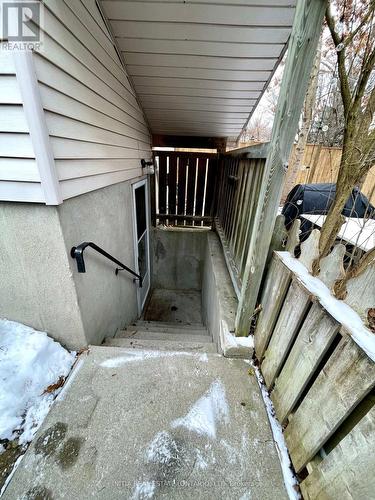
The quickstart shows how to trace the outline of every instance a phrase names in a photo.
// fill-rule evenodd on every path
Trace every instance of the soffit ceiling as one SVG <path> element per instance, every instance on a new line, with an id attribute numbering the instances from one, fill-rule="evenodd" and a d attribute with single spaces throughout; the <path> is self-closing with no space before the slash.
<path id="1" fill-rule="evenodd" d="M 214 136 L 238 136 L 266 87 L 283 53 L 291 31 L 296 0 L 208 0 L 154 1 L 102 0 L 101 4 L 117 42 L 136 92 L 154 134 Z"/>

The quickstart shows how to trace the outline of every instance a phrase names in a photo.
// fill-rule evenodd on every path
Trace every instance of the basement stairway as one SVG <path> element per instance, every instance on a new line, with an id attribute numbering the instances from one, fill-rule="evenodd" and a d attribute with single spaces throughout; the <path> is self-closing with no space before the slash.
<path id="1" fill-rule="evenodd" d="M 217 348 L 213 341 L 212 337 L 202 323 L 186 324 L 181 324 L 152 321 L 138 320 L 133 324 L 129 325 L 126 329 L 118 331 L 114 338 L 107 337 L 104 342 L 105 346 L 142 349 L 154 350 L 171 351 L 199 352 L 216 353 Z"/>
<path id="2" fill-rule="evenodd" d="M 203 322 L 201 291 L 185 290 L 153 289 L 143 315 L 141 319 L 129 325 L 123 330 L 119 330 L 113 338 L 106 337 L 102 345 L 114 347 L 131 348 L 149 350 L 217 353 L 217 347 Z"/>

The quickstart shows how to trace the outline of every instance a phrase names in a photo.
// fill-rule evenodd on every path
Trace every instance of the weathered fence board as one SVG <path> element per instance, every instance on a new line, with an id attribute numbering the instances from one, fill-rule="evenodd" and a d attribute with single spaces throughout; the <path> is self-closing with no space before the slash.
<path id="1" fill-rule="evenodd" d="M 255 333 L 255 351 L 278 418 L 284 428 L 284 434 L 294 468 L 303 477 L 302 490 L 305 499 L 372 498 L 375 490 L 375 475 L 362 473 L 361 466 L 369 470 L 375 466 L 374 454 L 368 443 L 374 447 L 375 417 L 369 413 L 375 402 L 375 334 L 366 327 L 368 309 L 375 308 L 375 262 L 363 273 L 361 279 L 354 278 L 348 282 L 348 296 L 343 303 L 332 295 L 334 283 L 343 276 L 343 260 L 345 248 L 338 244 L 321 263 L 319 276 L 313 277 L 309 271 L 315 257 L 320 234 L 318 230 L 303 244 L 300 259 L 295 259 L 291 254 L 298 242 L 296 224 L 288 236 L 290 240 L 286 245 L 287 251 L 274 252 L 267 275 L 264 280 L 261 301 L 263 306 Z M 282 266 L 290 278 L 284 288 L 278 289 L 283 270 L 277 270 L 277 265 Z"/>
<path id="2" fill-rule="evenodd" d="M 293 464 L 298 473 L 324 444 L 352 410 L 375 385 L 375 364 L 353 341 L 350 337 L 344 337 L 340 342 L 324 368 L 319 374 L 306 396 L 292 417 L 285 431 L 285 436 Z"/>
<path id="3" fill-rule="evenodd" d="M 166 151 L 155 151 L 154 155 L 156 159 L 156 174 L 158 182 L 155 188 L 154 204 L 159 207 L 155 217 L 156 221 L 162 222 L 171 225 L 212 225 L 213 219 L 213 204 L 215 197 L 216 177 L 218 173 L 217 169 L 216 154 L 208 153 L 198 153 Z"/>
<path id="4" fill-rule="evenodd" d="M 167 157 L 161 155 L 159 159 L 158 169 L 159 173 L 158 177 L 159 191 L 159 198 L 158 196 L 159 204 L 159 214 L 166 214 L 167 200 L 166 193 L 167 195 L 166 185 L 167 187 Z"/>
<path id="5" fill-rule="evenodd" d="M 306 311 L 310 303 L 310 298 L 309 294 L 303 291 L 297 281 L 293 281 L 286 296 L 281 312 L 279 316 L 269 344 L 264 356 L 264 360 L 262 364 L 262 373 L 268 389 L 272 386 L 275 379 L 279 371 L 283 364 L 292 343 L 298 331 Z"/>
<path id="6" fill-rule="evenodd" d="M 364 272 L 348 281 L 347 286 L 347 294 L 345 302 L 353 308 L 358 313 L 365 324 L 368 324 L 368 311 L 375 308 L 375 266 L 369 266 Z"/>
<path id="7" fill-rule="evenodd" d="M 255 338 L 255 351 L 259 360 L 261 360 L 266 349 L 281 308 L 284 298 L 289 286 L 291 278 L 291 273 L 278 259 L 274 259 L 271 264 L 268 276 L 261 297 L 261 303 L 262 309 L 259 315 Z"/>
<path id="8" fill-rule="evenodd" d="M 195 214 L 199 215 L 203 215 L 204 193 L 205 189 L 206 173 L 207 159 L 203 158 L 198 158 L 197 172 L 196 193 L 195 210 Z"/>
<path id="9" fill-rule="evenodd" d="M 178 195 L 177 200 L 177 212 L 180 216 L 185 214 L 185 206 L 186 184 L 186 180 L 188 160 L 188 156 L 183 156 L 178 158 L 178 187 L 177 191 Z"/>
<path id="10" fill-rule="evenodd" d="M 305 320 L 283 368 L 276 381 L 274 389 L 272 393 L 272 398 L 279 421 L 283 422 L 292 410 L 315 371 L 327 350 L 336 336 L 339 329 L 339 324 L 329 316 L 327 315 L 325 311 L 318 303 L 314 303 Z"/>
<path id="11" fill-rule="evenodd" d="M 256 208 L 259 202 L 259 194 L 264 172 L 265 158 L 244 158 L 237 156 L 232 158 L 228 156 L 221 159 L 218 193 L 217 225 L 223 245 L 230 253 L 229 261 L 233 263 L 235 268 L 230 272 L 238 275 L 239 286 L 241 283 L 241 278 L 246 260 L 246 254 L 248 250 L 253 232 L 253 225 Z"/>
<path id="12" fill-rule="evenodd" d="M 301 489 L 305 500 L 326 499 L 334 499 L 355 498 L 355 500 L 367 500 L 374 498 L 375 444 L 375 407 L 373 407 L 338 445 L 329 455 L 314 468 L 312 472 L 301 484 Z"/>
<path id="13" fill-rule="evenodd" d="M 194 200 L 195 196 L 194 196 L 196 176 L 196 170 L 197 164 L 196 166 L 197 158 L 189 158 L 188 170 L 187 173 L 188 179 L 187 183 L 186 204 L 186 215 L 194 215 Z"/>
<path id="14" fill-rule="evenodd" d="M 173 156 L 169 158 L 168 188 L 169 186 L 168 193 L 168 214 L 176 214 L 176 194 L 177 186 L 176 188 L 177 178 L 177 158 Z"/>

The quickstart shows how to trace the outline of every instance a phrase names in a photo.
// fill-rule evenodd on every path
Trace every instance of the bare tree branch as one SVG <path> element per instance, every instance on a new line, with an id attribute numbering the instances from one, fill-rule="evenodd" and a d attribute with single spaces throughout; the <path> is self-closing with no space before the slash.
<path id="1" fill-rule="evenodd" d="M 345 114 L 347 116 L 349 113 L 352 102 L 352 97 L 345 66 L 345 46 L 339 47 L 342 43 L 342 39 L 335 29 L 335 21 L 331 11 L 329 4 L 326 11 L 326 16 L 327 24 L 329 29 L 335 46 L 337 51 L 337 57 L 338 69 L 340 80 L 341 91 Z"/>

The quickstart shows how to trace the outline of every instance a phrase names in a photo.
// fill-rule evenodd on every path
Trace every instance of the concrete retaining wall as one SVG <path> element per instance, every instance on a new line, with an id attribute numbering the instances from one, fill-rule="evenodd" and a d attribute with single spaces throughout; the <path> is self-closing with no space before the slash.
<path id="1" fill-rule="evenodd" d="M 221 244 L 217 235 L 212 231 L 207 234 L 207 242 L 204 263 L 204 267 L 202 291 L 203 318 L 206 325 L 221 351 L 220 330 L 222 327 L 222 321 L 224 321 L 228 332 L 234 332 L 235 326 L 235 320 L 238 302 L 225 261 Z"/>
<path id="2" fill-rule="evenodd" d="M 202 286 L 202 279 L 208 230 L 202 229 L 164 228 L 157 228 L 153 230 L 152 240 L 153 270 L 153 277 L 152 284 L 153 288 L 188 290 L 201 290 Z"/>

